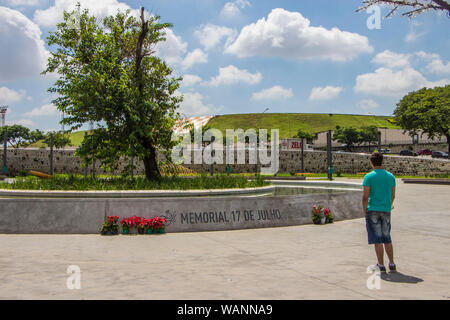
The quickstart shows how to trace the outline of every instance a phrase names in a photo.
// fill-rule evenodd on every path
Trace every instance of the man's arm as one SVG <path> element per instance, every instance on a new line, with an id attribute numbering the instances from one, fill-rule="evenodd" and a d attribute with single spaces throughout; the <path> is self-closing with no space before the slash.
<path id="1" fill-rule="evenodd" d="M 391 208 L 393 208 L 393 204 L 395 199 L 396 191 L 396 187 L 394 187 L 392 188 L 391 201 Z"/>
<path id="2" fill-rule="evenodd" d="M 364 186 L 362 201 L 363 210 L 365 215 L 367 215 L 368 199 L 369 199 L 370 187 Z"/>

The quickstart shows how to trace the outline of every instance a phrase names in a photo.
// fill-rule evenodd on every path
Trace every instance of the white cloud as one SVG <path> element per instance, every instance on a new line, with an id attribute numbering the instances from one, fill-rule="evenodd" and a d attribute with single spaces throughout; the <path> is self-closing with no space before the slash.
<path id="1" fill-rule="evenodd" d="M 0 81 L 16 80 L 28 77 L 38 76 L 45 68 L 49 54 L 45 48 L 44 42 L 41 38 L 41 31 L 39 27 L 20 12 L 9 8 L 0 6 L 0 76 Z"/>
<path id="2" fill-rule="evenodd" d="M 340 87 L 327 86 L 325 87 L 316 87 L 312 89 L 309 99 L 310 101 L 321 100 L 329 100 L 337 98 L 344 88 Z"/>
<path id="3" fill-rule="evenodd" d="M 237 31 L 233 29 L 226 27 L 209 24 L 202 26 L 193 33 L 198 38 L 200 42 L 204 47 L 205 50 L 209 50 L 217 46 L 221 42 L 223 38 L 226 38 L 226 46 L 234 40 L 237 35 Z"/>
<path id="4" fill-rule="evenodd" d="M 338 28 L 327 29 L 323 27 L 314 27 L 310 25 L 310 21 L 298 12 L 290 12 L 280 8 L 272 10 L 267 19 L 263 18 L 254 23 L 244 27 L 241 31 L 237 39 L 231 45 L 226 48 L 225 52 L 236 55 L 241 58 L 254 56 L 258 55 L 263 56 L 282 57 L 288 59 L 330 59 L 334 61 L 344 61 L 352 59 L 362 53 L 371 53 L 373 49 L 370 45 L 367 37 L 354 33 L 339 30 Z"/>
<path id="5" fill-rule="evenodd" d="M 198 75 L 185 74 L 184 76 L 183 74 L 182 86 L 184 87 L 188 87 L 193 86 L 202 81 L 201 77 L 197 76 Z"/>
<path id="6" fill-rule="evenodd" d="M 16 124 L 21 125 L 25 127 L 30 127 L 34 126 L 34 122 L 32 120 L 26 119 L 18 119 L 16 120 L 8 120 L 6 121 L 6 125 L 14 125 Z"/>
<path id="7" fill-rule="evenodd" d="M 226 66 L 228 67 L 219 68 L 219 74 L 215 77 L 211 78 L 211 80 L 205 84 L 213 86 L 226 85 L 230 85 L 240 83 L 255 84 L 259 83 L 262 79 L 262 74 L 259 72 L 253 74 L 246 70 L 242 70 L 232 65 Z"/>
<path id="8" fill-rule="evenodd" d="M 6 3 L 10 6 L 16 7 L 19 6 L 35 6 L 39 5 L 40 1 L 41 0 L 6 0 Z"/>
<path id="9" fill-rule="evenodd" d="M 404 41 L 407 42 L 413 42 L 417 40 L 419 38 L 427 34 L 427 32 L 424 32 L 418 33 L 414 31 L 411 31 L 405 36 Z"/>
<path id="10" fill-rule="evenodd" d="M 376 109 L 379 107 L 379 104 L 373 100 L 371 99 L 363 99 L 357 103 L 357 107 L 364 110 L 369 111 Z"/>
<path id="11" fill-rule="evenodd" d="M 439 54 L 432 53 L 428 53 L 423 51 L 417 51 L 419 52 L 415 52 L 415 55 L 424 60 L 440 59 L 438 58 L 440 58 Z"/>
<path id="12" fill-rule="evenodd" d="M 208 54 L 204 53 L 201 49 L 195 49 L 195 50 L 189 53 L 188 54 L 184 59 L 181 64 L 183 70 L 186 70 L 192 67 L 193 65 L 201 63 L 207 63 L 208 61 Z"/>
<path id="13" fill-rule="evenodd" d="M 441 86 L 450 83 L 450 80 L 444 79 L 434 82 L 428 81 L 421 73 L 410 67 L 396 71 L 390 70 L 392 69 L 382 67 L 378 69 L 373 73 L 368 73 L 357 76 L 356 83 L 354 91 L 358 93 L 364 93 L 382 96 L 398 96 L 406 94 L 411 91 L 417 90 L 424 87 L 428 87 L 431 88 L 437 86 Z"/>
<path id="14" fill-rule="evenodd" d="M 389 68 L 402 68 L 407 67 L 411 64 L 409 60 L 411 55 L 407 54 L 401 54 L 393 52 L 389 50 L 386 50 L 382 52 L 377 54 L 372 60 L 372 62 Z"/>
<path id="15" fill-rule="evenodd" d="M 291 88 L 287 89 L 282 87 L 282 86 L 277 85 L 273 87 L 261 91 L 256 93 L 253 93 L 252 98 L 254 100 L 268 100 L 283 99 L 287 99 L 293 97 L 293 93 Z"/>
<path id="16" fill-rule="evenodd" d="M 437 74 L 438 75 L 445 74 L 449 74 L 450 72 L 450 63 L 448 60 L 446 64 L 445 65 L 441 59 L 436 59 L 432 61 L 426 66 L 426 70 L 431 73 Z"/>
<path id="17" fill-rule="evenodd" d="M 212 115 L 218 112 L 222 108 L 217 108 L 211 104 L 206 104 L 203 102 L 204 96 L 199 93 L 184 93 L 184 99 L 180 107 L 180 113 L 184 113 L 188 116 L 195 116 Z"/>
<path id="18" fill-rule="evenodd" d="M 6 87 L 0 87 L 0 99 L 1 103 L 3 103 L 7 104 L 17 102 L 21 100 L 26 97 L 26 92 L 23 90 L 16 91 L 8 88 Z"/>
<path id="19" fill-rule="evenodd" d="M 169 64 L 178 64 L 182 63 L 183 59 L 182 57 L 186 54 L 187 50 L 187 43 L 182 41 L 181 37 L 175 35 L 171 29 L 165 29 L 166 37 L 165 35 L 166 41 L 160 42 L 155 46 L 156 55 L 160 57 L 164 60 Z"/>
<path id="20" fill-rule="evenodd" d="M 241 9 L 252 6 L 251 5 L 251 3 L 247 0 L 234 0 L 236 1 L 227 2 L 222 9 L 220 15 L 225 18 L 233 18 L 239 16 L 241 13 Z"/>
<path id="21" fill-rule="evenodd" d="M 48 104 L 44 105 L 39 108 L 34 108 L 32 111 L 25 114 L 26 117 L 31 117 L 50 116 L 57 115 L 60 113 L 59 112 L 56 107 L 52 104 Z"/>
<path id="22" fill-rule="evenodd" d="M 84 0 L 79 0 L 75 1 L 71 0 L 55 0 L 53 6 L 43 10 L 36 10 L 34 14 L 34 21 L 42 26 L 49 27 L 54 26 L 63 19 L 63 11 L 69 12 L 76 9 L 77 2 L 81 3 L 81 8 L 85 8 L 89 9 L 89 13 L 94 15 L 99 18 L 104 18 L 104 17 L 117 14 L 117 10 L 123 11 L 130 9 L 135 16 L 139 16 L 139 10 L 133 10 L 125 3 L 114 0 L 104 0 L 100 1 Z"/>

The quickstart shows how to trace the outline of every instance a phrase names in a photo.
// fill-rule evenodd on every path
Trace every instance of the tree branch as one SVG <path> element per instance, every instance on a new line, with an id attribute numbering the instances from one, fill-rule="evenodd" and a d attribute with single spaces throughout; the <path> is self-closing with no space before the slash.
<path id="1" fill-rule="evenodd" d="M 444 0 L 431 0 L 427 3 L 423 1 L 415 0 L 363 0 L 363 6 L 357 9 L 356 12 L 360 12 L 369 8 L 374 5 L 385 5 L 394 6 L 394 8 L 390 11 L 386 17 L 390 17 L 395 14 L 399 7 L 409 7 L 413 9 L 401 15 L 411 17 L 429 10 L 434 10 L 447 11 L 447 14 L 450 18 L 450 3 Z"/>

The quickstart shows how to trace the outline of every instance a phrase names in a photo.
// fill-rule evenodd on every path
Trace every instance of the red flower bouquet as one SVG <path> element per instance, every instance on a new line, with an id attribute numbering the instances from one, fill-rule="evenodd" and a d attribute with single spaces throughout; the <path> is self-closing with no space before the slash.
<path id="1" fill-rule="evenodd" d="M 320 224 L 333 223 L 334 218 L 333 217 L 331 210 L 320 205 L 314 205 L 312 209 L 312 220 L 314 224 Z"/>
<path id="2" fill-rule="evenodd" d="M 124 218 L 122 219 L 120 223 L 122 226 L 123 232 L 124 234 L 128 234 L 130 229 L 133 228 L 137 228 L 139 225 L 142 219 L 141 217 L 133 216 L 134 217 Z"/>
<path id="3" fill-rule="evenodd" d="M 155 232 L 164 233 L 166 224 L 167 224 L 167 220 L 164 218 L 158 217 L 156 217 L 152 219 L 152 227 Z"/>
<path id="4" fill-rule="evenodd" d="M 108 216 L 104 223 L 103 224 L 100 231 L 102 235 L 117 235 L 118 233 L 119 226 L 118 222 L 119 218 L 118 216 Z"/>

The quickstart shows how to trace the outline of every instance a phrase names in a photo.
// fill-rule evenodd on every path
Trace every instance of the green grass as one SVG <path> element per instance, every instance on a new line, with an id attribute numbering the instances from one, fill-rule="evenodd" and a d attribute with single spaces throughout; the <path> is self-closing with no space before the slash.
<path id="1" fill-rule="evenodd" d="M 397 129 L 401 128 L 387 121 L 391 117 L 385 116 L 353 115 L 337 114 L 331 116 L 328 114 L 276 113 L 267 113 L 263 114 L 237 114 L 216 116 L 210 120 L 208 124 L 213 128 L 219 129 L 225 134 L 225 129 L 237 129 L 241 128 L 245 130 L 252 128 L 280 129 L 280 138 L 284 138 L 293 137 L 300 128 L 310 133 L 316 133 L 330 130 L 334 130 L 337 125 L 344 127 L 352 126 L 358 128 L 369 125 L 375 125 L 380 128 Z M 70 135 L 71 142 L 73 146 L 78 147 L 81 143 L 84 137 L 86 131 L 71 132 Z M 44 142 L 40 141 L 30 146 L 31 147 L 38 148 L 42 146 Z"/>
<path id="2" fill-rule="evenodd" d="M 250 180 L 244 176 L 240 177 L 230 177 L 222 175 L 211 177 L 205 176 L 185 178 L 179 177 L 163 177 L 159 182 L 149 181 L 142 177 L 130 178 L 116 177 L 100 178 L 84 177 L 80 175 L 59 175 L 49 179 L 42 179 L 35 177 L 31 177 L 17 178 L 15 182 L 10 184 L 6 183 L 0 183 L 0 189 L 29 190 L 60 190 L 67 191 L 71 190 L 76 191 L 99 190 L 103 191 L 112 190 L 187 190 L 224 189 L 243 188 L 260 187 L 270 185 L 270 183 L 265 181 L 261 178 Z"/>
<path id="3" fill-rule="evenodd" d="M 86 131 L 79 131 L 75 132 L 69 133 L 70 141 L 71 139 L 71 144 L 75 147 L 76 147 L 80 146 L 84 138 L 85 134 Z M 48 146 L 44 144 L 43 140 L 41 140 L 29 146 L 31 148 L 35 148 L 48 147 Z"/>
<path id="4" fill-rule="evenodd" d="M 296 114 L 266 113 L 264 114 L 237 114 L 217 116 L 211 119 L 208 124 L 210 127 L 218 129 L 225 133 L 225 129 L 236 129 L 241 128 L 245 130 L 251 128 L 280 129 L 280 138 L 284 138 L 293 137 L 299 129 L 312 133 L 316 133 L 330 130 L 334 130 L 337 125 L 344 127 L 352 126 L 358 128 L 363 126 L 374 125 L 380 128 L 397 129 L 401 128 L 387 121 L 391 117 L 385 116 L 351 115 L 337 114 L 331 116 L 328 114 Z"/>

